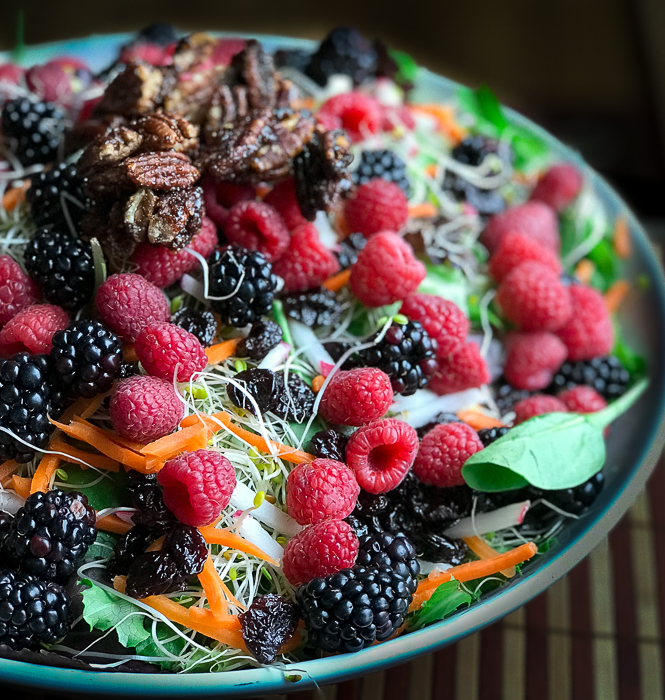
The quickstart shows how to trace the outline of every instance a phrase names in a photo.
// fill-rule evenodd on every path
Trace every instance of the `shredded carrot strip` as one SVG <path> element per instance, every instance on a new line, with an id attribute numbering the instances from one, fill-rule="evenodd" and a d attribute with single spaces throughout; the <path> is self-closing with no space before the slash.
<path id="1" fill-rule="evenodd" d="M 4 483 L 5 479 L 13 475 L 17 470 L 19 466 L 15 460 L 7 460 L 0 465 L 0 482 Z"/>
<path id="2" fill-rule="evenodd" d="M 236 534 L 224 529 L 221 529 L 210 526 L 205 526 L 198 529 L 208 544 L 215 544 L 225 546 L 252 555 L 269 563 L 275 566 L 279 566 L 279 563 L 255 545 Z"/>
<path id="3" fill-rule="evenodd" d="M 476 430 L 498 427 L 503 427 L 504 425 L 501 421 L 486 415 L 480 411 L 476 410 L 462 410 L 457 413 L 458 418 Z"/>
<path id="4" fill-rule="evenodd" d="M 210 430 L 206 424 L 198 424 L 183 429 L 177 432 L 159 439 L 143 447 L 141 451 L 142 454 L 166 460 L 184 452 L 205 448 L 210 438 Z"/>
<path id="5" fill-rule="evenodd" d="M 430 218 L 435 216 L 438 212 L 437 208 L 433 204 L 425 202 L 425 203 L 417 204 L 409 207 L 408 212 L 409 218 Z"/>
<path id="6" fill-rule="evenodd" d="M 165 535 L 160 537 L 147 547 L 146 552 L 161 551 L 165 539 Z"/>
<path id="7" fill-rule="evenodd" d="M 596 269 L 595 264 L 587 258 L 583 258 L 576 266 L 574 272 L 576 278 L 581 282 L 585 284 L 589 284 Z"/>
<path id="8" fill-rule="evenodd" d="M 631 288 L 630 282 L 626 280 L 616 280 L 605 293 L 604 298 L 607 309 L 611 313 L 615 313 L 619 308 L 629 293 Z"/>
<path id="9" fill-rule="evenodd" d="M 137 353 L 133 344 L 122 344 L 123 357 L 124 361 L 129 363 L 138 362 L 139 360 Z"/>
<path id="10" fill-rule="evenodd" d="M 96 525 L 97 529 L 102 530 L 116 534 L 123 535 L 127 533 L 132 527 L 131 523 L 126 522 L 113 513 L 97 520 Z"/>
<path id="11" fill-rule="evenodd" d="M 439 129 L 443 132 L 456 144 L 460 142 L 467 134 L 467 130 L 458 123 L 455 117 L 455 112 L 454 108 L 438 104 L 415 104 L 410 106 L 411 110 L 417 113 L 425 114 L 435 117 Z"/>
<path id="12" fill-rule="evenodd" d="M 194 629 L 194 625 L 201 627 L 219 628 L 231 630 L 241 630 L 241 625 L 237 615 L 227 615 L 222 619 L 216 618 L 210 609 L 193 606 L 188 609 L 188 621 L 187 626 Z"/>
<path id="13" fill-rule="evenodd" d="M 71 461 L 78 465 L 83 469 L 87 469 L 89 466 L 114 472 L 119 472 L 119 466 L 118 462 L 104 455 L 88 452 L 72 446 L 61 440 L 55 439 L 50 445 L 48 449 L 62 453 L 71 459 Z"/>
<path id="14" fill-rule="evenodd" d="M 41 460 L 32 478 L 30 489 L 30 493 L 42 492 L 46 492 L 49 487 L 51 478 L 60 464 L 61 459 L 58 455 L 46 454 Z"/>
<path id="15" fill-rule="evenodd" d="M 21 477 L 13 474 L 12 479 L 12 488 L 17 494 L 23 498 L 27 499 L 31 492 L 31 487 L 32 479 L 28 477 Z"/>
<path id="16" fill-rule="evenodd" d="M 17 206 L 25 200 L 26 193 L 30 186 L 30 181 L 27 180 L 20 186 L 12 188 L 5 193 L 2 198 L 2 205 L 5 210 L 9 212 L 14 210 Z"/>
<path id="17" fill-rule="evenodd" d="M 219 364 L 235 353 L 237 346 L 240 341 L 240 338 L 235 338 L 210 346 L 205 349 L 209 364 L 214 365 Z"/>
<path id="18" fill-rule="evenodd" d="M 113 390 L 100 394 L 90 399 L 82 398 L 77 399 L 60 417 L 60 422 L 65 423 L 70 423 L 76 415 L 82 419 L 86 419 L 95 414 L 105 399 L 111 394 Z"/>
<path id="19" fill-rule="evenodd" d="M 438 167 L 436 163 L 432 163 L 428 165 L 427 165 L 424 170 L 427 175 L 433 178 L 437 175 L 438 171 Z"/>
<path id="20" fill-rule="evenodd" d="M 613 247 L 618 257 L 622 259 L 626 259 L 630 257 L 632 252 L 632 242 L 629 227 L 627 221 L 624 216 L 619 216 L 616 220 L 613 233 Z"/>
<path id="21" fill-rule="evenodd" d="M 221 584 L 223 583 L 215 568 L 211 557 L 208 555 L 202 570 L 197 576 L 207 598 L 209 607 L 215 617 L 219 619 L 226 617 L 229 613 L 227 600 L 224 589 Z"/>
<path id="22" fill-rule="evenodd" d="M 469 581 L 495 574 L 532 558 L 537 552 L 537 546 L 532 541 L 490 559 L 485 559 L 464 564 L 433 575 L 419 583 L 409 610 L 412 611 L 420 608 L 429 599 L 440 584 L 454 579 L 461 582 Z"/>
<path id="23" fill-rule="evenodd" d="M 325 381 L 325 377 L 322 375 L 318 375 L 312 379 L 312 388 L 315 393 L 319 392 Z"/>
<path id="24" fill-rule="evenodd" d="M 481 559 L 487 560 L 500 555 L 500 553 L 489 545 L 486 541 L 481 538 L 476 536 L 462 538 L 472 552 Z M 516 568 L 513 566 L 501 571 L 502 574 L 508 578 L 512 578 L 516 573 Z"/>
<path id="25" fill-rule="evenodd" d="M 88 429 L 95 430 L 102 434 L 106 438 L 110 440 L 115 444 L 134 452 L 139 453 L 145 445 L 124 437 L 118 435 L 109 431 L 104 430 L 90 423 L 81 416 L 75 416 L 72 420 L 73 423 L 77 423 Z"/>
<path id="26" fill-rule="evenodd" d="M 351 272 L 350 267 L 330 277 L 323 282 L 322 286 L 331 291 L 337 292 L 349 283 Z"/>

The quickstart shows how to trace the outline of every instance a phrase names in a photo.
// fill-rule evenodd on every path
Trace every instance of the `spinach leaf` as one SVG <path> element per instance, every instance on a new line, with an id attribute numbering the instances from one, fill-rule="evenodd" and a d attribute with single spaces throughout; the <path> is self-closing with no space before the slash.
<path id="1" fill-rule="evenodd" d="M 453 302 L 469 317 L 469 310 L 467 301 L 470 290 L 468 281 L 462 271 L 444 263 L 435 265 L 426 260 L 425 265 L 427 273 L 425 278 L 418 288 L 419 293 L 433 294 Z"/>
<path id="2" fill-rule="evenodd" d="M 409 625 L 409 629 L 418 629 L 424 626 L 445 618 L 463 606 L 469 606 L 473 601 L 473 597 L 462 588 L 458 582 L 453 580 L 453 581 L 446 582 L 437 587 L 430 599 L 425 603 L 419 613 Z"/>
<path id="3" fill-rule="evenodd" d="M 158 622 L 155 628 L 155 634 L 161 645 L 169 652 L 177 656 L 181 653 L 186 643 L 182 637 L 176 637 L 172 629 L 162 622 Z M 149 633 L 147 637 L 136 646 L 136 653 L 140 656 L 144 656 L 165 657 L 164 653 L 153 637 L 152 633 Z M 174 663 L 169 661 L 158 661 L 154 663 L 165 669 L 172 668 Z"/>
<path id="4" fill-rule="evenodd" d="M 408 53 L 398 50 L 388 49 L 388 54 L 397 66 L 397 74 L 394 80 L 399 84 L 409 84 L 415 82 L 419 68 L 415 60 Z"/>
<path id="5" fill-rule="evenodd" d="M 595 264 L 597 274 L 595 274 L 591 281 L 592 285 L 604 292 L 620 277 L 620 262 L 610 241 L 603 239 L 590 251 L 587 257 Z"/>
<path id="6" fill-rule="evenodd" d="M 65 462 L 61 467 L 67 474 L 67 479 L 63 484 L 64 490 L 76 490 L 86 495 L 91 506 L 96 510 L 101 510 L 116 505 L 125 503 L 129 506 L 129 500 L 125 485 L 125 478 L 122 472 L 116 473 L 106 472 L 102 475 L 97 470 L 89 469 L 84 471 L 80 466 Z"/>
<path id="7" fill-rule="evenodd" d="M 576 486 L 586 481 L 601 469 L 605 460 L 604 428 L 632 405 L 647 387 L 647 380 L 642 380 L 623 396 L 601 411 L 589 414 L 563 413 L 552 413 L 535 417 L 515 427 L 503 437 L 471 456 L 464 465 L 462 475 L 468 485 L 476 490 L 491 492 L 516 489 L 530 484 L 543 489 L 562 489 Z"/>
<path id="8" fill-rule="evenodd" d="M 500 132 L 504 130 L 508 124 L 497 98 L 488 86 L 482 84 L 476 91 L 476 98 L 478 105 L 480 116 L 492 124 Z"/>

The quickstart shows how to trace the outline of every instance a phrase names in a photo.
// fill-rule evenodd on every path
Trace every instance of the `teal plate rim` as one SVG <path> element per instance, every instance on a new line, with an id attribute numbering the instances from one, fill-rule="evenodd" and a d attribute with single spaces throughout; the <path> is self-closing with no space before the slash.
<path id="1" fill-rule="evenodd" d="M 497 621 L 541 593 L 591 552 L 631 505 L 651 474 L 665 442 L 665 370 L 651 361 L 652 374 L 649 389 L 632 410 L 615 424 L 610 435 L 610 448 L 628 443 L 632 457 L 618 465 L 604 492 L 587 515 L 568 528 L 570 536 L 563 535 L 558 545 L 524 569 L 523 573 L 473 606 L 447 620 L 410 634 L 356 653 L 326 657 L 282 668 L 270 667 L 218 673 L 156 674 L 85 671 L 0 659 L 0 682 L 64 693 L 164 696 L 196 696 L 211 695 L 242 696 L 291 692 L 338 682 L 403 663 L 457 641 Z M 634 257 L 641 272 L 649 275 L 652 286 L 642 304 L 658 321 L 645 335 L 657 333 L 649 348 L 654 359 L 665 352 L 665 279 L 656 253 L 652 248 L 646 233 L 626 204 L 604 179 L 585 164 L 579 155 L 528 119 L 506 107 L 512 121 L 531 130 L 550 145 L 556 155 L 580 165 L 612 215 L 624 214 L 635 244 Z M 131 34 L 114 34 L 44 44 L 26 48 L 21 61 L 27 64 L 42 62 L 57 54 L 68 54 L 82 57 L 95 69 L 101 68 L 113 58 L 119 45 L 129 40 Z M 459 84 L 421 68 L 417 80 L 418 89 L 450 94 Z M 218 36 L 254 36 L 270 47 L 310 48 L 314 42 L 295 38 L 214 32 Z M 641 434 L 639 443 L 633 445 L 631 432 L 639 427 Z M 302 677 L 296 682 L 286 680 L 286 674 Z M 608 449 L 608 461 L 612 461 L 614 449 Z M 0 53 L 0 59 L 9 60 L 9 53 Z"/>

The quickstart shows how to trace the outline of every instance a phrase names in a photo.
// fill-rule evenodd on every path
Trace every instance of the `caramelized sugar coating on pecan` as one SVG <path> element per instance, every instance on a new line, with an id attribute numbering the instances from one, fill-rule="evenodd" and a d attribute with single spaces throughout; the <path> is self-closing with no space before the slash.
<path id="1" fill-rule="evenodd" d="M 199 128 L 177 114 L 172 114 L 157 112 L 140 118 L 135 122 L 134 127 L 143 137 L 142 150 L 147 151 L 154 151 L 171 150 L 179 152 L 186 152 L 197 148 Z"/>

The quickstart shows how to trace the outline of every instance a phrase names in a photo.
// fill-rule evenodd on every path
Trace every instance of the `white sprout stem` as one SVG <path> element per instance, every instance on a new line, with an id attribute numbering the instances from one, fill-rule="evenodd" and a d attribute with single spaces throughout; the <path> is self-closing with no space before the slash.
<path id="1" fill-rule="evenodd" d="M 488 512 L 477 514 L 473 513 L 468 517 L 461 520 L 453 526 L 445 530 L 443 534 L 448 537 L 458 539 L 466 537 L 478 536 L 510 528 L 522 524 L 530 506 L 529 500 L 513 504 Z"/>
<path id="2" fill-rule="evenodd" d="M 270 536 L 257 520 L 253 516 L 256 511 L 252 511 L 252 514 L 247 514 L 243 521 L 238 529 L 238 534 L 242 537 L 253 543 L 269 556 L 281 563 L 284 552 L 283 547 Z"/>

